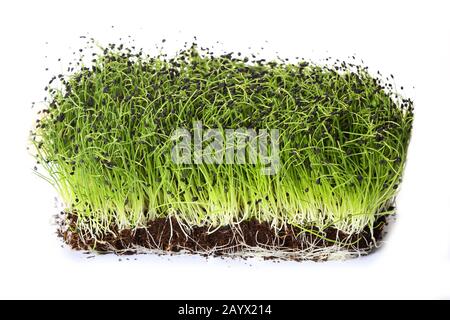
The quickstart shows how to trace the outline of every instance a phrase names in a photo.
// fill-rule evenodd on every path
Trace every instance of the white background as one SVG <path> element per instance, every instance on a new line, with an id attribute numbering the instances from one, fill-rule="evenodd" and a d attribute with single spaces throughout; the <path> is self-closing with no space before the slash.
<path id="1" fill-rule="evenodd" d="M 1 153 L 0 160 L 0 298 L 268 298 L 450 298 L 450 174 L 449 169 L 450 105 L 449 101 L 450 43 L 449 9 L 444 1 L 309 1 L 178 1 L 91 1 L 2 1 L 0 5 L 0 72 L 1 107 L 0 124 Z M 47 184 L 32 173 L 33 162 L 25 150 L 28 132 L 35 112 L 30 109 L 31 102 L 43 99 L 43 89 L 51 75 L 61 70 L 56 57 L 71 58 L 71 47 L 78 48 L 80 35 L 88 33 L 101 41 L 116 40 L 121 36 L 130 34 L 149 49 L 163 38 L 168 38 L 167 45 L 175 47 L 197 35 L 199 44 L 209 45 L 219 39 L 225 49 L 245 51 L 248 46 L 258 48 L 263 45 L 283 56 L 300 56 L 317 60 L 328 56 L 345 57 L 356 53 L 373 71 L 380 70 L 386 74 L 394 73 L 398 86 L 403 85 L 407 94 L 415 100 L 416 114 L 408 164 L 398 202 L 398 218 L 383 249 L 368 257 L 344 262 L 310 263 L 248 261 L 212 259 L 188 256 L 175 257 L 139 256 L 128 261 L 114 256 L 105 256 L 88 259 L 83 255 L 62 247 L 51 225 L 56 193 Z M 51 72 L 43 71 L 48 66 Z"/>

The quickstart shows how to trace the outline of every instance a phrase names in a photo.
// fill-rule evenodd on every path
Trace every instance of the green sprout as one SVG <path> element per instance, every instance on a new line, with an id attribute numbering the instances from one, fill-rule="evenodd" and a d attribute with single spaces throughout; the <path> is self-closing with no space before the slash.
<path id="1" fill-rule="evenodd" d="M 388 82 L 371 76 L 366 68 L 356 64 L 337 61 L 333 66 L 321 66 L 303 60 L 291 63 L 283 60 L 271 61 L 250 59 L 237 54 L 216 55 L 193 44 L 170 58 L 163 54 L 151 56 L 115 45 L 102 48 L 90 65 L 64 76 L 55 77 L 63 86 L 48 88 L 50 98 L 30 138 L 36 150 L 36 158 L 46 173 L 37 172 L 57 189 L 74 223 L 70 225 L 71 231 L 82 239 L 95 239 L 99 243 L 107 237 L 118 238 L 121 231 L 145 228 L 153 221 L 163 218 L 174 218 L 188 230 L 197 227 L 207 227 L 210 233 L 225 226 L 237 227 L 244 221 L 267 223 L 275 232 L 289 226 L 326 239 L 326 230 L 332 228 L 346 235 L 347 239 L 366 230 L 373 231 L 380 218 L 393 213 L 392 209 L 405 164 L 413 117 L 412 100 L 401 97 Z M 205 130 L 215 128 L 224 134 L 227 129 L 252 128 L 259 130 L 278 130 L 279 168 L 275 174 L 264 174 L 261 161 L 250 163 L 175 163 L 171 155 L 174 145 L 173 132 L 182 127 L 193 133 L 195 122 L 201 122 Z M 343 239 L 334 239 L 338 247 Z"/>

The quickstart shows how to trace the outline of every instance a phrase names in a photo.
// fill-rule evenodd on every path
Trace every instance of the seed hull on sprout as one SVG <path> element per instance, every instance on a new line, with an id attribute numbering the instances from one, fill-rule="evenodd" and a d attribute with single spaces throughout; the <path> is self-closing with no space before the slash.
<path id="1" fill-rule="evenodd" d="M 184 251 L 207 254 L 243 256 L 257 255 L 298 260 L 356 256 L 370 252 L 379 243 L 386 218 L 394 213 L 395 198 L 401 181 L 412 127 L 413 105 L 411 99 L 403 98 L 392 83 L 393 75 L 385 79 L 373 76 L 353 59 L 349 62 L 337 60 L 334 64 L 320 65 L 305 61 L 269 60 L 245 57 L 239 53 L 214 54 L 210 49 L 189 45 L 170 57 L 162 53 L 152 56 L 132 47 L 110 44 L 105 48 L 98 46 L 86 62 L 86 55 L 68 69 L 68 74 L 53 77 L 46 89 L 49 94 L 31 135 L 38 163 L 35 171 L 57 189 L 66 207 L 59 234 L 74 249 L 115 252 L 135 252 L 145 249 L 174 252 Z M 224 135 L 228 129 L 278 130 L 277 149 L 271 144 L 268 148 L 269 155 L 278 151 L 279 165 L 275 173 L 267 174 L 260 156 L 256 161 L 207 163 L 203 162 L 175 163 L 172 154 L 174 144 L 173 133 L 180 128 L 195 136 L 195 123 L 201 123 L 205 132 L 214 128 Z M 195 147 L 195 137 L 188 145 Z M 87 46 L 95 48 L 93 39 Z"/>

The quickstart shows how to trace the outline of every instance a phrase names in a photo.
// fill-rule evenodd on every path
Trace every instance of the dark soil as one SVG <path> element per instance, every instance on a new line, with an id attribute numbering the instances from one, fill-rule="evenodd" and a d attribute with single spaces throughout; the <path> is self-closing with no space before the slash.
<path id="1" fill-rule="evenodd" d="M 381 240 L 386 222 L 386 217 L 382 216 L 378 219 L 372 232 L 367 228 L 361 233 L 349 235 L 330 227 L 320 232 L 316 228 L 302 229 L 292 226 L 288 226 L 278 231 L 272 228 L 268 223 L 255 220 L 241 222 L 238 227 L 224 226 L 212 232 L 206 227 L 193 227 L 190 231 L 184 230 L 175 218 L 160 218 L 153 221 L 145 228 L 114 230 L 100 237 L 94 238 L 86 236 L 82 237 L 76 231 L 76 215 L 69 214 L 61 220 L 58 234 L 72 249 L 94 251 L 101 253 L 133 254 L 138 252 L 138 248 L 161 250 L 170 253 L 183 252 L 217 256 L 227 255 L 245 250 L 250 247 L 267 249 L 284 250 L 291 252 L 328 247 L 332 246 L 339 240 L 339 247 L 357 253 L 368 253 L 376 247 L 376 243 Z"/>

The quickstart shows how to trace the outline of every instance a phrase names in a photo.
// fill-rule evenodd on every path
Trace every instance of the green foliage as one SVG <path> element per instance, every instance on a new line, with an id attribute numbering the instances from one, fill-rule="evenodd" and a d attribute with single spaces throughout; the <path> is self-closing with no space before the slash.
<path id="1" fill-rule="evenodd" d="M 315 227 L 321 229 L 332 226 L 349 233 L 359 232 L 366 226 L 371 227 L 379 215 L 391 213 L 387 210 L 395 197 L 405 163 L 412 122 L 412 102 L 397 95 L 389 85 L 371 76 L 365 68 L 342 62 L 329 67 L 316 65 L 303 61 L 297 63 L 254 61 L 235 55 L 216 56 L 200 50 L 195 45 L 170 59 L 162 55 L 152 57 L 111 45 L 95 58 L 93 66 L 83 68 L 66 77 L 60 76 L 64 87 L 51 89 L 49 102 L 32 135 L 32 141 L 36 147 L 37 159 L 46 172 L 43 176 L 56 187 L 70 211 L 77 215 L 79 230 L 96 236 L 116 224 L 120 229 L 143 226 L 157 217 L 173 215 L 188 225 L 207 225 L 218 226 L 253 218 L 280 226 L 287 223 L 305 228 Z M 204 128 L 233 128 L 280 129 L 280 169 L 276 175 L 263 175 L 257 164 L 226 164 L 176 165 L 169 155 L 173 144 L 169 137 L 176 128 L 192 128 L 193 121 L 202 121 Z"/>

